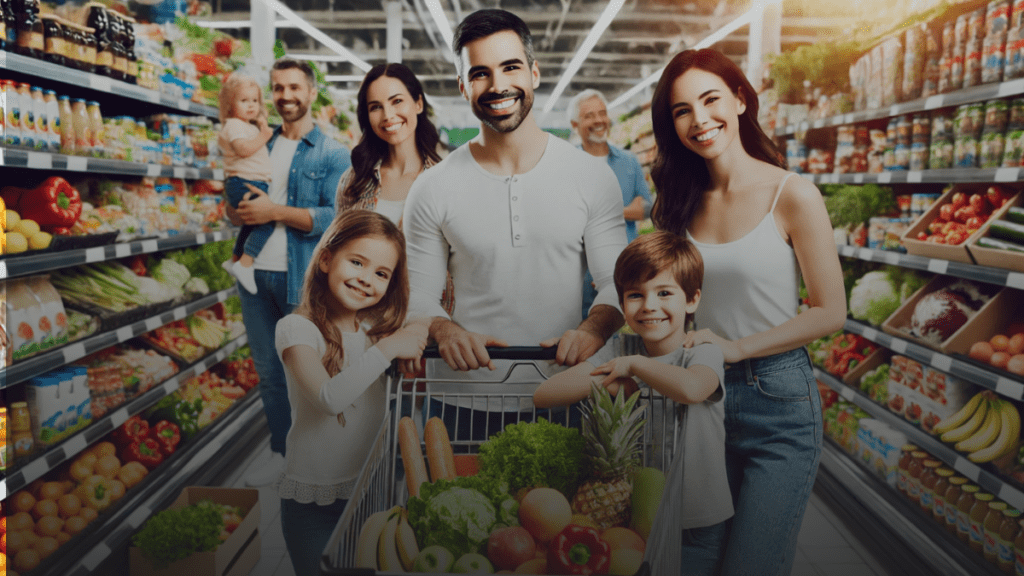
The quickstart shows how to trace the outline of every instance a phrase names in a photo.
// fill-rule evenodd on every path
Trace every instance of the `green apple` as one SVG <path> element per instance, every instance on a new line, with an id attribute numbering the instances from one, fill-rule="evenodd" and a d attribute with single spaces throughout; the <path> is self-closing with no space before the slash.
<path id="1" fill-rule="evenodd" d="M 452 573 L 469 574 L 491 574 L 495 572 L 490 562 L 485 556 L 475 553 L 467 553 L 457 560 L 452 568 Z"/>
<path id="2" fill-rule="evenodd" d="M 428 573 L 444 573 L 450 570 L 454 561 L 454 556 L 450 551 L 443 547 L 438 545 L 432 545 L 421 550 L 414 560 L 413 569 L 414 572 Z"/>

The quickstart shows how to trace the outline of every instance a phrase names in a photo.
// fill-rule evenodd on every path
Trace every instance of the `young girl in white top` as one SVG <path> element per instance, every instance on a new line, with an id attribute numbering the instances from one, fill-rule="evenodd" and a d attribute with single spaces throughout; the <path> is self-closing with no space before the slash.
<path id="1" fill-rule="evenodd" d="M 224 82 L 219 95 L 219 108 L 222 127 L 218 137 L 218 144 L 223 156 L 225 176 L 225 193 L 231 206 L 236 209 L 251 191 L 245 184 L 251 185 L 267 193 L 271 179 L 271 167 L 269 154 L 266 145 L 273 133 L 267 123 L 262 90 L 254 78 L 240 73 L 234 73 Z M 242 226 L 236 241 L 232 261 L 223 264 L 250 293 L 256 293 L 253 264 L 275 228 L 273 222 L 257 226 L 249 225 Z"/>
<path id="2" fill-rule="evenodd" d="M 407 308 L 409 289 L 403 235 L 387 217 L 365 210 L 352 210 L 339 215 L 324 234 L 312 256 L 306 275 L 301 302 L 295 312 L 281 319 L 276 326 L 276 347 L 285 370 L 293 422 L 286 439 L 286 470 L 276 486 L 280 497 L 283 534 L 296 574 L 318 574 L 320 555 L 339 519 L 383 421 L 387 395 L 383 375 L 393 359 L 418 361 L 425 345 L 427 335 L 401 328 Z"/>

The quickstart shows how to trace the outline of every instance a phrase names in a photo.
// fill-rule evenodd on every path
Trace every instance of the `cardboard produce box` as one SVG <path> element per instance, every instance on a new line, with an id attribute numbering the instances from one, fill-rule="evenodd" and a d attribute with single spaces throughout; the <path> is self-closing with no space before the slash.
<path id="1" fill-rule="evenodd" d="M 892 352 L 884 347 L 879 347 L 845 375 L 842 378 L 843 383 L 853 388 L 860 389 L 860 381 L 863 376 L 883 363 L 889 362 Z"/>
<path id="2" fill-rule="evenodd" d="M 129 552 L 130 574 L 136 576 L 247 576 L 260 559 L 261 542 L 258 528 L 260 524 L 259 492 L 255 489 L 240 489 L 194 486 L 185 488 L 169 508 L 179 508 L 206 500 L 219 504 L 240 507 L 247 511 L 242 521 L 232 534 L 213 551 L 195 553 L 188 557 L 174 562 L 162 570 L 154 569 L 150 560 L 136 547 L 132 546 Z"/>
<path id="3" fill-rule="evenodd" d="M 938 275 L 912 295 L 882 324 L 883 331 L 891 335 L 908 340 L 931 349 L 945 353 L 944 346 L 958 337 L 977 315 L 983 312 L 992 305 L 993 298 L 986 303 L 968 319 L 968 321 L 938 345 L 910 334 L 911 320 L 918 302 L 926 295 L 964 280 L 952 276 Z M 985 289 L 994 289 L 993 285 L 989 285 L 973 282 L 972 284 Z"/>
<path id="4" fill-rule="evenodd" d="M 997 219 L 994 215 L 980 230 L 978 234 L 967 242 L 967 248 L 978 265 L 982 265 L 1011 270 L 1024 273 L 1024 254 L 1017 253 L 1007 250 L 988 248 L 977 244 L 979 239 L 988 235 L 988 231 L 993 221 Z M 1006 203 L 1000 213 L 1000 219 L 1005 219 L 1006 212 L 1013 206 L 1024 206 L 1024 194 L 1018 194 Z"/>
<path id="5" fill-rule="evenodd" d="M 1014 322 L 1024 321 L 1024 292 L 1011 288 L 1004 288 L 961 329 L 943 344 L 942 351 L 948 354 L 968 354 L 972 345 L 979 341 L 987 341 L 996 334 L 1005 334 L 1009 325 Z"/>
<path id="6" fill-rule="evenodd" d="M 966 183 L 961 183 L 953 186 L 933 203 L 907 230 L 901 238 L 903 244 L 909 254 L 971 264 L 975 262 L 967 246 L 975 242 L 978 238 L 983 236 L 986 229 L 984 225 L 978 230 L 972 234 L 961 244 L 953 245 L 922 241 L 917 239 L 918 233 L 926 230 L 929 224 L 938 216 L 942 206 L 950 203 L 953 195 L 958 192 L 962 192 L 969 197 L 976 193 L 984 195 L 990 184 Z M 1011 201 L 993 212 L 989 220 L 1000 218 L 1014 201 Z M 1015 193 L 1019 192 L 1020 185 L 1012 186 L 1000 184 L 1003 189 Z"/>

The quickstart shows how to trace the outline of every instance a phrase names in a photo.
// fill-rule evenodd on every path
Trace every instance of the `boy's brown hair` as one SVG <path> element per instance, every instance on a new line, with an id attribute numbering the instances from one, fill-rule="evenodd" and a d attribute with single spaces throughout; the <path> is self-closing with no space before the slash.
<path id="1" fill-rule="evenodd" d="M 686 294 L 688 302 L 692 301 L 695 294 L 702 286 L 704 267 L 702 258 L 696 247 L 683 236 L 663 231 L 657 231 L 640 236 L 626 247 L 616 261 L 613 279 L 621 305 L 626 291 L 653 278 L 666 269 L 671 270 L 673 277 Z"/>

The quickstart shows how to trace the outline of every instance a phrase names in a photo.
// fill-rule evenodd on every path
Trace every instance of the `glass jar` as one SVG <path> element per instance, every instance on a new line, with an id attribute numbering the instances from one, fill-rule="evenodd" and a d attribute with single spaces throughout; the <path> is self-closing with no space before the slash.
<path id="1" fill-rule="evenodd" d="M 950 481 L 954 473 L 953 469 L 945 468 L 940 468 L 936 471 L 937 479 L 933 491 L 934 495 L 932 508 L 933 518 L 940 526 L 945 524 L 946 502 L 945 496 L 950 486 Z"/>
<path id="2" fill-rule="evenodd" d="M 42 20 L 39 15 L 40 9 L 38 0 L 20 0 L 20 5 L 15 6 L 14 20 L 17 32 L 17 40 L 15 48 L 15 53 L 34 58 L 42 58 L 45 49 Z"/>
<path id="3" fill-rule="evenodd" d="M 113 64 L 113 53 L 111 48 L 110 19 L 106 6 L 97 2 L 91 2 L 85 5 L 86 14 L 86 25 L 94 29 L 97 52 L 95 73 L 110 77 Z"/>
<path id="4" fill-rule="evenodd" d="M 15 4 L 13 0 L 3 0 L 5 8 L 3 16 L 5 21 L 5 50 L 12 51 L 16 45 L 17 41 L 17 33 L 16 18 L 14 10 Z"/>
<path id="5" fill-rule="evenodd" d="M 97 157 L 106 157 L 106 143 L 104 133 L 103 119 L 98 101 L 87 101 L 87 112 L 89 119 L 89 125 L 92 138 L 92 156 Z"/>
<path id="6" fill-rule="evenodd" d="M 909 488 L 908 484 L 909 480 L 909 465 L 913 458 L 912 453 L 919 450 L 918 446 L 911 444 L 906 444 L 901 447 L 901 456 L 898 462 L 897 488 L 900 493 L 907 495 Z"/>
<path id="7" fill-rule="evenodd" d="M 938 479 L 936 472 L 943 462 L 929 459 L 923 462 L 924 469 L 921 474 L 921 487 L 919 503 L 921 507 L 925 512 L 930 514 L 933 512 L 934 500 L 934 491 L 935 485 Z"/>
<path id="8" fill-rule="evenodd" d="M 957 533 L 958 517 L 959 513 L 958 506 L 959 500 L 962 495 L 962 489 L 968 482 L 967 477 L 955 476 L 950 479 L 950 485 L 945 495 L 945 524 L 946 530 L 955 536 Z"/>
<path id="9" fill-rule="evenodd" d="M 1004 573 L 1013 575 L 1015 562 L 1014 551 L 1015 542 L 1019 535 L 1020 529 L 1019 524 L 1021 511 L 1008 507 L 1003 513 L 1003 521 L 999 531 L 997 567 Z"/>
<path id="10" fill-rule="evenodd" d="M 84 70 L 84 58 L 85 48 L 83 44 L 84 40 L 80 27 L 75 24 L 68 22 L 65 26 L 66 65 L 79 70 Z"/>
<path id="11" fill-rule="evenodd" d="M 970 513 L 975 503 L 975 497 L 980 490 L 980 486 L 968 484 L 961 487 L 961 494 L 957 504 L 957 535 L 963 543 L 968 543 L 970 539 Z"/>
<path id="12" fill-rule="evenodd" d="M 125 81 L 131 84 L 137 84 L 139 72 L 139 65 L 137 56 L 135 50 L 136 37 L 135 30 L 136 20 L 130 16 L 122 15 L 121 17 L 124 22 L 124 45 L 126 56 L 126 76 Z"/>
<path id="13" fill-rule="evenodd" d="M 994 499 L 994 495 L 987 493 L 980 492 L 975 495 L 975 501 L 969 512 L 969 538 L 968 543 L 970 548 L 976 552 L 983 553 L 984 549 L 984 522 L 990 506 Z"/>
<path id="14" fill-rule="evenodd" d="M 1006 510 L 1008 506 L 1005 502 L 997 501 L 993 501 L 988 506 L 988 510 L 982 524 L 983 532 L 983 555 L 986 560 L 994 564 L 998 564 L 998 549 L 1000 537 L 1000 532 L 1004 518 L 1003 514 Z"/>
<path id="15" fill-rule="evenodd" d="M 916 451 L 912 453 L 912 458 L 908 470 L 908 496 L 913 503 L 920 504 L 921 482 L 920 477 L 924 469 L 923 462 L 929 458 L 929 453 L 922 451 Z"/>
<path id="16" fill-rule="evenodd" d="M 44 59 L 49 62 L 63 66 L 65 62 L 64 31 L 60 23 L 60 19 L 54 15 L 42 15 L 43 24 L 44 44 Z"/>
<path id="17" fill-rule="evenodd" d="M 114 12 L 108 12 L 110 19 L 110 35 L 113 65 L 111 77 L 123 81 L 126 79 L 127 62 L 127 56 L 124 47 L 123 40 L 124 26 L 123 21 L 118 13 Z"/>

